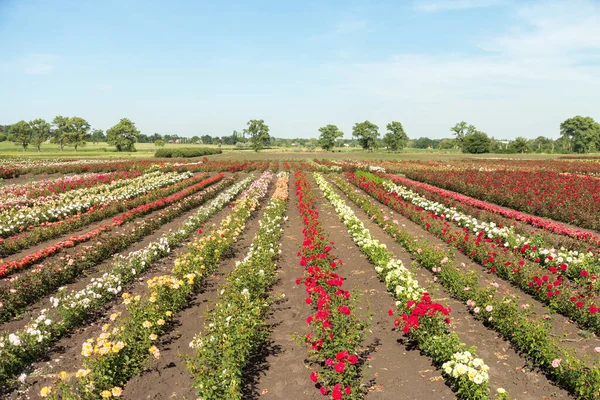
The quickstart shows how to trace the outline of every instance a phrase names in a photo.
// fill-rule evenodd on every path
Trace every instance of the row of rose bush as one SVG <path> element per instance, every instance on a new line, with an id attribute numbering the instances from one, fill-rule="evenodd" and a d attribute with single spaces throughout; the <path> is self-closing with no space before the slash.
<path id="1" fill-rule="evenodd" d="M 589 229 L 600 229 L 600 180 L 594 177 L 578 175 L 568 175 L 552 171 L 523 171 L 495 170 L 491 171 L 471 170 L 455 170 L 449 171 L 434 169 L 429 170 L 416 169 L 404 171 L 407 177 L 470 196 L 536 215 L 553 219 Z"/>
<path id="2" fill-rule="evenodd" d="M 20 185 L 7 185 L 0 188 L 0 210 L 7 208 L 20 208 L 29 206 L 35 204 L 40 204 L 46 201 L 58 198 L 58 194 L 77 189 L 90 187 L 109 183 L 117 180 L 130 179 L 140 176 L 142 172 L 136 171 L 118 171 L 109 173 L 96 173 L 70 176 L 66 176 L 56 179 L 43 180 Z"/>
<path id="3" fill-rule="evenodd" d="M 201 181 L 205 178 L 205 174 L 197 174 L 197 175 L 152 191 L 128 200 L 119 202 L 113 202 L 89 209 L 84 213 L 71 216 L 52 223 L 47 222 L 30 230 L 26 230 L 22 233 L 5 239 L 0 238 L 0 256 L 8 256 L 28 247 L 86 226 L 90 224 L 110 217 L 133 208 L 173 194 Z"/>
<path id="4" fill-rule="evenodd" d="M 0 289 L 0 321 L 5 321 L 21 313 L 31 304 L 64 284 L 74 281 L 85 271 L 132 245 L 161 227 L 165 223 L 175 219 L 183 213 L 192 209 L 203 202 L 202 196 L 192 196 L 181 199 L 153 215 L 142 219 L 138 219 L 122 225 L 119 230 L 108 231 L 95 238 L 93 243 L 77 247 L 74 252 L 49 260 L 4 281 Z"/>
<path id="5" fill-rule="evenodd" d="M 439 201 L 451 206 L 459 204 L 477 208 L 505 217 L 511 220 L 522 222 L 551 232 L 560 235 L 564 235 L 579 240 L 592 243 L 595 245 L 600 245 L 600 236 L 593 232 L 570 227 L 555 221 L 523 213 L 516 210 L 506 208 L 481 200 L 422 182 L 415 181 L 406 177 L 391 175 L 386 176 L 395 183 L 405 186 L 427 196 L 435 196 L 435 200 Z"/>
<path id="6" fill-rule="evenodd" d="M 74 382 L 68 381 L 69 373 L 59 374 L 67 379 L 57 381 L 52 387 L 43 387 L 42 392 L 52 398 L 69 399 L 82 399 L 109 398 L 121 393 L 122 387 L 128 379 L 140 373 L 150 357 L 160 358 L 160 351 L 155 344 L 157 339 L 169 329 L 176 313 L 185 307 L 192 296 L 200 291 L 203 280 L 218 267 L 224 254 L 242 233 L 248 220 L 258 206 L 261 199 L 266 195 L 268 187 L 273 175 L 270 171 L 266 171 L 244 192 L 231 211 L 221 222 L 218 227 L 212 230 L 190 244 L 187 253 L 177 259 L 170 274 L 154 277 L 147 282 L 150 293 L 144 296 L 125 293 L 121 296 L 127 309 L 123 316 L 117 313 L 111 315 L 111 322 L 103 325 L 103 333 L 97 337 L 86 340 L 82 345 L 83 364 Z"/>
<path id="7" fill-rule="evenodd" d="M 353 211 L 320 174 L 314 173 L 315 178 L 326 199 L 331 203 L 341 220 L 346 226 L 352 238 L 361 251 L 374 266 L 378 274 L 390 293 L 396 300 L 400 315 L 394 323 L 402 328 L 403 332 L 425 354 L 431 357 L 434 364 L 444 372 L 448 383 L 456 392 L 459 398 L 472 400 L 479 399 L 487 399 L 489 395 L 489 368 L 476 354 L 476 348 L 467 348 L 456 333 L 449 328 L 451 309 L 433 301 L 411 272 L 382 243 L 375 239 Z M 390 315 L 395 314 L 390 309 Z"/>
<path id="8" fill-rule="evenodd" d="M 365 389 L 361 382 L 366 359 L 360 357 L 360 349 L 369 321 L 358 314 L 359 295 L 343 288 L 345 278 L 336 272 L 342 261 L 331 254 L 334 243 L 328 240 L 319 218 L 320 214 L 315 205 L 316 196 L 312 191 L 306 175 L 302 172 L 294 173 L 297 201 L 296 205 L 304 224 L 302 246 L 299 252 L 301 266 L 305 268 L 304 274 L 295 281 L 298 285 L 303 284 L 307 295 L 306 303 L 312 306 L 314 312 L 305 319 L 311 330 L 302 339 L 310 348 L 310 360 L 319 367 L 317 371 L 311 371 L 310 378 L 323 395 L 329 395 L 333 400 L 346 399 L 360 399 L 364 397 Z"/>
<path id="9" fill-rule="evenodd" d="M 104 306 L 122 292 L 126 285 L 131 283 L 140 275 L 151 268 L 159 260 L 170 254 L 172 248 L 201 228 L 207 220 L 227 205 L 245 188 L 252 182 L 250 177 L 234 184 L 235 179 L 230 177 L 204 190 L 197 197 L 197 205 L 214 198 L 209 204 L 203 206 L 176 229 L 165 233 L 142 249 L 123 255 L 116 255 L 111 265 L 105 269 L 108 271 L 98 278 L 92 278 L 83 289 L 70 291 L 62 290 L 50 299 L 50 307 L 43 309 L 35 315 L 23 329 L 15 332 L 3 332 L 0 336 L 0 382 L 4 383 L 0 389 L 5 391 L 13 386 L 16 376 L 20 374 L 35 361 L 45 354 L 50 345 L 79 327 Z"/>
<path id="10" fill-rule="evenodd" d="M 497 292 L 495 282 L 487 286 L 480 284 L 477 271 L 455 261 L 453 252 L 442 248 L 426 239 L 418 239 L 389 214 L 384 213 L 372 199 L 337 177 L 331 178 L 338 188 L 388 234 L 392 237 L 414 256 L 419 265 L 433 272 L 435 281 L 442 285 L 452 296 L 466 304 L 473 316 L 485 325 L 501 334 L 512 346 L 550 378 L 579 398 L 584 399 L 594 398 L 600 395 L 600 366 L 598 361 L 581 360 L 572 351 L 561 346 L 549 322 L 531 313 L 529 304 L 519 304 L 519 300 L 511 296 L 500 297 Z"/>
<path id="11" fill-rule="evenodd" d="M 218 181 L 224 177 L 224 173 L 220 173 L 210 178 L 203 180 L 169 196 L 138 206 L 115 217 L 111 224 L 103 224 L 90 231 L 80 235 L 72 236 L 63 241 L 56 243 L 25 256 L 17 260 L 7 261 L 0 264 L 0 277 L 5 276 L 15 271 L 23 269 L 36 263 L 67 248 L 71 248 L 80 243 L 88 241 L 127 222 L 138 217 L 163 208 L 199 191 L 205 187 Z M 196 177 L 204 177 L 205 175 Z"/>
<path id="12" fill-rule="evenodd" d="M 243 399 L 242 387 L 244 372 L 252 358 L 265 342 L 269 334 L 268 329 L 264 320 L 273 300 L 269 294 L 269 289 L 277 279 L 276 270 L 276 262 L 280 252 L 278 244 L 283 233 L 283 223 L 288 219 L 285 215 L 288 195 L 289 173 L 283 172 L 278 175 L 275 192 L 266 207 L 258 230 L 245 258 L 237 262 L 234 270 L 227 278 L 226 283 L 222 286 L 215 306 L 208 314 L 202 334 L 196 334 L 189 346 L 195 350 L 195 354 L 187 359 L 187 366 L 194 378 L 194 386 L 198 392 L 198 396 L 204 400 Z"/>
<path id="13" fill-rule="evenodd" d="M 600 333 L 600 308 L 594 291 L 587 287 L 583 287 L 563 276 L 555 276 L 537 263 L 521 257 L 519 253 L 510 252 L 507 248 L 498 247 L 494 241 L 480 233 L 475 235 L 466 228 L 462 229 L 429 211 L 405 201 L 395 192 L 386 190 L 377 176 L 364 174 L 360 176 L 349 174 L 348 179 L 362 189 L 380 201 L 442 239 L 492 272 L 517 286 L 557 312 L 575 321 L 581 326 L 589 329 L 596 333 Z"/>
<path id="14" fill-rule="evenodd" d="M 144 174 L 136 178 L 116 181 L 88 188 L 77 189 L 59 194 L 57 199 L 45 201 L 41 204 L 19 209 L 12 208 L 0 210 L 0 236 L 7 237 L 19 232 L 33 229 L 34 227 L 61 220 L 75 214 L 80 214 L 90 209 L 100 208 L 111 203 L 124 201 L 172 184 L 190 177 L 192 173 L 164 173 L 157 171 Z"/>
<path id="15" fill-rule="evenodd" d="M 397 185 L 388 180 L 382 180 L 382 184 L 387 190 L 395 193 L 404 200 L 433 213 L 437 216 L 451 222 L 469 231 L 470 233 L 486 239 L 491 239 L 499 249 L 507 249 L 516 253 L 528 260 L 538 263 L 547 268 L 549 272 L 557 276 L 565 275 L 581 285 L 589 286 L 594 292 L 598 289 L 597 275 L 600 271 L 600 262 L 596 254 L 590 252 L 581 252 L 577 250 L 562 248 L 558 250 L 548 246 L 540 236 L 528 237 L 516 233 L 513 226 L 499 226 L 492 222 L 481 221 L 470 215 L 439 202 L 427 198 L 404 186 Z"/>

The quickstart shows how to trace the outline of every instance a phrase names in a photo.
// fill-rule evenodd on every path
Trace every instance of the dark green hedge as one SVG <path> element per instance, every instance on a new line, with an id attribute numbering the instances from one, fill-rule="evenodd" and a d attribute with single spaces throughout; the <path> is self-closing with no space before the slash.
<path id="1" fill-rule="evenodd" d="M 215 154 L 220 154 L 223 152 L 219 149 L 211 148 L 181 147 L 183 148 L 166 148 L 157 150 L 154 156 L 157 158 L 179 158 L 198 157 L 210 155 Z"/>

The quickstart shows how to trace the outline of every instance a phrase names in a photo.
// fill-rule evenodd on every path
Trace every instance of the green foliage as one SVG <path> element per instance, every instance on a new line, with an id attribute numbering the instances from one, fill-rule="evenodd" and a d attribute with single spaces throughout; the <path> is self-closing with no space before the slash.
<path id="1" fill-rule="evenodd" d="M 52 134 L 51 142 L 57 144 L 60 148 L 62 152 L 68 141 L 68 135 L 71 129 L 71 125 L 68 117 L 60 116 L 56 116 L 52 122 L 55 127 Z"/>
<path id="2" fill-rule="evenodd" d="M 529 142 L 526 138 L 522 137 L 518 137 L 508 145 L 508 149 L 510 153 L 526 153 L 531 151 L 530 147 Z"/>
<path id="3" fill-rule="evenodd" d="M 244 131 L 250 135 L 251 147 L 257 152 L 270 144 L 269 126 L 264 123 L 264 120 L 249 120 L 247 124 L 248 128 Z"/>
<path id="4" fill-rule="evenodd" d="M 561 136 L 570 142 L 570 150 L 579 153 L 586 153 L 600 148 L 600 125 L 591 117 L 576 116 L 562 122 L 560 126 L 560 132 Z"/>
<path id="5" fill-rule="evenodd" d="M 32 135 L 32 141 L 38 151 L 41 151 L 40 147 L 42 143 L 49 139 L 51 132 L 51 126 L 48 122 L 41 118 L 37 118 L 29 123 L 31 127 Z"/>
<path id="6" fill-rule="evenodd" d="M 164 140 L 159 139 L 154 141 L 154 145 L 157 147 L 161 147 L 161 148 L 165 146 L 165 144 Z"/>
<path id="7" fill-rule="evenodd" d="M 90 139 L 95 145 L 98 142 L 102 142 L 106 141 L 106 137 L 104 134 L 103 130 L 99 129 L 94 129 L 92 132 Z"/>
<path id="8" fill-rule="evenodd" d="M 31 141 L 32 130 L 30 125 L 25 121 L 21 120 L 15 124 L 10 128 L 10 140 L 12 141 L 17 145 L 22 146 L 24 152 L 28 146 Z"/>
<path id="9" fill-rule="evenodd" d="M 408 141 L 408 137 L 403 128 L 402 123 L 395 121 L 390 122 L 386 125 L 387 132 L 383 140 L 387 148 L 392 151 L 396 151 L 400 150 L 405 147 Z"/>
<path id="10" fill-rule="evenodd" d="M 80 117 L 70 117 L 69 122 L 70 128 L 66 134 L 66 144 L 69 146 L 73 146 L 76 152 L 79 146 L 84 146 L 89 138 L 90 124 L 84 119 Z"/>
<path id="11" fill-rule="evenodd" d="M 140 135 L 140 133 L 133 122 L 126 118 L 122 118 L 116 125 L 106 131 L 107 139 L 107 143 L 110 145 L 115 146 L 118 152 L 125 151 L 135 151 L 134 144 Z"/>
<path id="12" fill-rule="evenodd" d="M 210 148 L 182 147 L 180 148 L 164 148 L 157 150 L 154 156 L 157 158 L 179 158 L 194 157 L 198 157 L 216 154 L 221 154 L 222 150 L 218 149 Z"/>
<path id="13" fill-rule="evenodd" d="M 491 141 L 489 137 L 485 133 L 477 131 L 464 137 L 463 142 L 463 152 L 472 154 L 476 154 L 489 153 L 491 146 Z"/>
<path id="14" fill-rule="evenodd" d="M 336 125 L 329 124 L 323 127 L 319 128 L 319 132 L 321 133 L 319 140 L 319 145 L 326 151 L 330 151 L 334 148 L 336 139 L 343 137 L 344 133 L 340 131 Z"/>
<path id="15" fill-rule="evenodd" d="M 354 124 L 352 135 L 357 138 L 359 143 L 364 150 L 372 151 L 376 148 L 377 144 L 377 140 L 379 137 L 378 126 L 374 124 L 367 120 L 363 122 Z"/>
<path id="16" fill-rule="evenodd" d="M 462 147 L 465 137 L 478 131 L 476 130 L 475 125 L 467 125 L 466 121 L 461 121 L 454 126 L 450 129 L 456 137 L 456 142 L 457 140 L 458 145 Z"/>

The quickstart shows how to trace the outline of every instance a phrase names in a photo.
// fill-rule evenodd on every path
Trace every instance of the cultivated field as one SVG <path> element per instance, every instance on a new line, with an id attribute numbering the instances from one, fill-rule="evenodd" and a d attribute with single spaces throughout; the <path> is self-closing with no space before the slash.
<path id="1" fill-rule="evenodd" d="M 151 159 L 144 149 L 130 158 L 96 149 L 65 157 L 11 158 L 0 160 L 0 395 L 9 399 L 65 398 L 186 399 L 591 399 L 600 398 L 600 284 L 600 161 L 571 159 L 477 158 L 462 159 L 459 155 L 402 155 L 377 153 L 353 158 L 351 151 L 323 159 L 324 153 L 251 153 L 224 149 L 221 155 L 195 159 Z"/>

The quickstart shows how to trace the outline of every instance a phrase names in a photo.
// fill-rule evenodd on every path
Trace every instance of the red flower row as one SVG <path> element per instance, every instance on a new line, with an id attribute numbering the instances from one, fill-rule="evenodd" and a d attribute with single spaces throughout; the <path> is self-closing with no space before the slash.
<path id="1" fill-rule="evenodd" d="M 363 329 L 353 324 L 351 305 L 351 293 L 343 288 L 344 278 L 334 270 L 343 262 L 331 254 L 333 242 L 328 241 L 319 222 L 319 214 L 314 205 L 314 198 L 305 175 L 301 172 L 296 172 L 295 178 L 297 205 L 304 223 L 302 249 L 298 252 L 301 266 L 305 267 L 304 276 L 297 279 L 296 284 L 304 284 L 307 295 L 305 302 L 314 307 L 314 313 L 308 316 L 306 320 L 313 330 L 305 336 L 305 340 L 322 364 L 321 373 L 311 372 L 310 380 L 318 384 L 320 392 L 324 395 L 331 395 L 332 399 L 339 400 L 350 396 L 359 386 L 359 359 L 355 352 L 360 344 L 357 339 L 360 335 L 353 335 L 353 329 Z"/>
<path id="2" fill-rule="evenodd" d="M 600 236 L 592 232 L 569 227 L 561 223 L 551 220 L 527 214 L 511 209 L 504 208 L 494 204 L 455 192 L 447 190 L 421 182 L 419 182 L 403 177 L 390 174 L 387 177 L 396 183 L 403 185 L 421 192 L 437 194 L 445 198 L 449 198 L 469 206 L 478 208 L 521 222 L 527 223 L 535 227 L 544 229 L 554 233 L 567 236 L 578 239 L 584 239 L 600 245 Z"/>
<path id="3" fill-rule="evenodd" d="M 64 248 L 74 247 L 76 244 L 84 242 L 96 237 L 102 233 L 121 225 L 127 221 L 161 208 L 176 202 L 182 198 L 198 191 L 201 189 L 222 179 L 225 173 L 221 173 L 210 178 L 206 179 L 172 195 L 137 207 L 123 213 L 119 216 L 114 218 L 112 223 L 100 225 L 98 228 L 81 235 L 70 236 L 67 240 L 59 242 L 30 254 L 16 261 L 8 261 L 0 264 L 0 278 L 16 270 L 22 269 L 50 256 L 60 251 Z"/>

